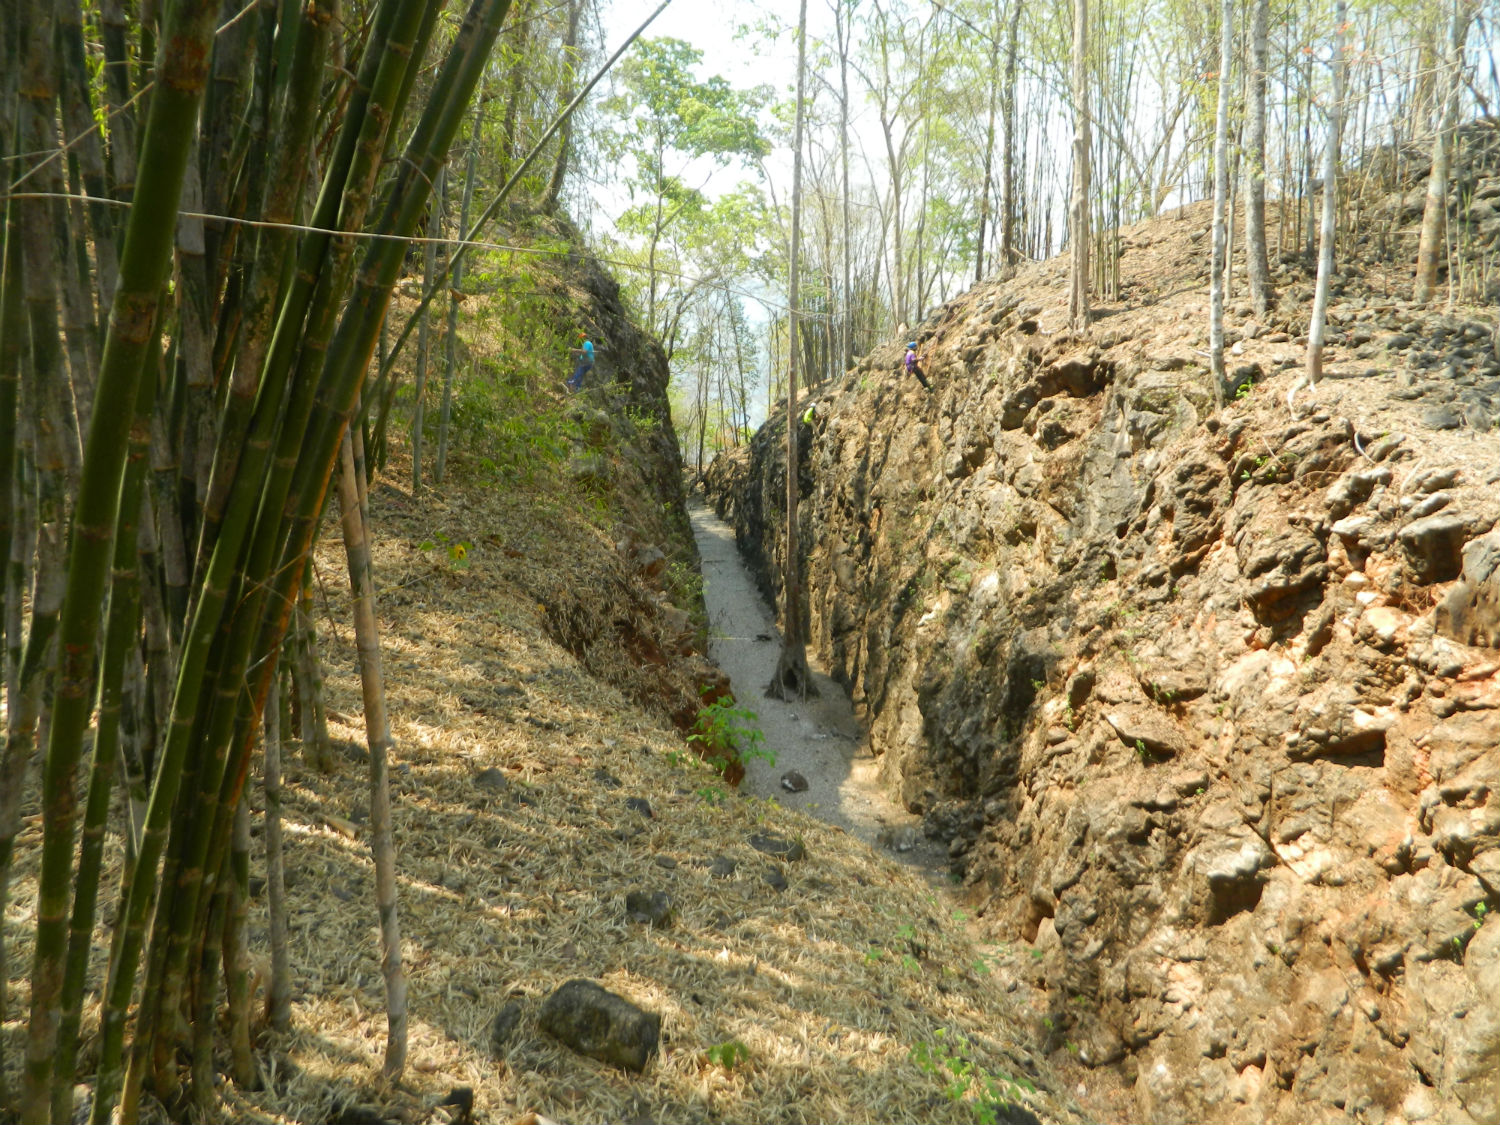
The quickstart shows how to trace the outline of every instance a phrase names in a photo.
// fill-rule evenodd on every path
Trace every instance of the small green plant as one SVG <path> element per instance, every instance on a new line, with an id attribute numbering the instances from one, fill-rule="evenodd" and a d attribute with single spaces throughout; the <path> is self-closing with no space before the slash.
<path id="1" fill-rule="evenodd" d="M 758 718 L 755 712 L 739 706 L 730 698 L 720 698 L 700 708 L 694 730 L 686 739 L 701 746 L 703 759 L 721 773 L 737 762 L 742 765 L 752 760 L 763 760 L 774 767 L 775 753 L 764 747 L 764 734 L 756 724 Z"/>
<path id="2" fill-rule="evenodd" d="M 731 1040 L 709 1047 L 705 1052 L 705 1058 L 710 1064 L 722 1067 L 727 1070 L 732 1070 L 749 1060 L 749 1050 L 743 1042 L 736 1040 Z"/>
<path id="3" fill-rule="evenodd" d="M 698 788 L 695 792 L 706 804 L 713 806 L 719 805 L 727 798 L 728 794 L 722 787 L 715 785 L 706 785 Z"/>
<path id="4" fill-rule="evenodd" d="M 1481 901 L 1474 908 L 1474 916 L 1473 929 L 1477 931 L 1482 928 L 1489 912 L 1489 908 L 1487 902 Z"/>
<path id="5" fill-rule="evenodd" d="M 961 1033 L 949 1034 L 945 1028 L 934 1030 L 932 1042 L 920 1042 L 911 1047 L 910 1058 L 919 1069 L 943 1080 L 943 1094 L 953 1103 L 966 1105 L 980 1125 L 996 1125 L 1005 1109 L 1018 1101 L 1023 1091 L 1035 1091 L 1031 1083 L 987 1070 L 973 1059 L 973 1044 Z"/>
<path id="6" fill-rule="evenodd" d="M 468 554 L 474 544 L 466 540 L 450 541 L 446 534 L 438 531 L 433 539 L 425 540 L 417 546 L 424 552 L 432 552 L 442 546 L 448 558 L 450 567 L 457 570 L 466 569 L 469 565 Z"/>

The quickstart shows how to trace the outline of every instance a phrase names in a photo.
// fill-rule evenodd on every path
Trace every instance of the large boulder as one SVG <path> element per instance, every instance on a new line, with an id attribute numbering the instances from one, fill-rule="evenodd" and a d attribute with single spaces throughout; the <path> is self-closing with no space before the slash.
<path id="1" fill-rule="evenodd" d="M 658 1047 L 660 1035 L 660 1017 L 603 988 L 595 982 L 575 978 L 565 983 L 544 1001 L 539 1018 L 540 1027 L 578 1053 L 608 1064 L 641 1073 Z"/>

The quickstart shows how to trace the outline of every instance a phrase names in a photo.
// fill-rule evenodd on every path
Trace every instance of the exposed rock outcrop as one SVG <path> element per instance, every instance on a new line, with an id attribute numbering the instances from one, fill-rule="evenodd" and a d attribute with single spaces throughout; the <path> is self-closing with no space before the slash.
<path id="1" fill-rule="evenodd" d="M 933 395 L 900 374 L 895 340 L 816 395 L 800 482 L 812 645 L 861 709 L 890 786 L 950 841 L 957 868 L 993 929 L 1035 943 L 1057 1021 L 1088 1064 L 1119 1064 L 1134 1085 L 1140 1120 L 1234 1121 L 1500 1121 L 1499 923 L 1485 921 L 1500 904 L 1500 577 L 1500 440 L 1487 429 L 1500 404 L 1494 309 L 1438 314 L 1373 296 L 1350 279 L 1335 305 L 1330 377 L 1289 416 L 1287 398 L 1306 325 L 1300 272 L 1279 277 L 1284 299 L 1264 326 L 1239 306 L 1228 335 L 1253 390 L 1216 411 L 1205 368 L 1206 297 L 1194 274 L 1204 212 L 1195 210 L 1125 232 L 1124 295 L 1085 336 L 1066 331 L 1062 266 L 1044 263 L 1005 283 L 986 283 L 934 313 L 920 329 Z M 785 416 L 777 416 L 746 449 L 714 462 L 708 492 L 775 594 Z M 1423 419 L 1447 401 L 1474 411 L 1458 431 Z"/>

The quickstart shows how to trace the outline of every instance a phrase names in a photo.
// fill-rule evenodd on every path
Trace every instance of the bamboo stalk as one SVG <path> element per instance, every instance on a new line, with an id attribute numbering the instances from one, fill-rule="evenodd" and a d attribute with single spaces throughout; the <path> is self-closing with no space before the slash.
<path id="1" fill-rule="evenodd" d="M 281 707 L 277 704 L 266 711 L 263 765 L 263 774 L 267 891 L 271 971 L 267 1000 L 268 1022 L 275 1031 L 284 1032 L 291 1028 L 291 973 L 287 939 L 288 930 L 283 855 L 281 769 L 282 762 Z M 279 681 L 284 692 L 285 677 Z"/>
<path id="2" fill-rule="evenodd" d="M 67 956 L 60 999 L 61 1009 L 51 1107 L 52 1121 L 71 1121 L 73 1110 L 73 1089 L 83 991 L 92 941 L 105 835 L 120 738 L 121 697 L 127 654 L 135 645 L 140 627 L 140 582 L 136 562 L 141 493 L 147 466 L 148 420 L 155 395 L 155 380 L 140 380 L 116 530 L 108 621 L 102 658 L 98 714 L 82 832 Z"/>
<path id="3" fill-rule="evenodd" d="M 200 765 L 197 786 L 201 794 L 219 794 L 222 778 L 243 778 L 244 763 L 231 762 L 229 746 L 235 727 L 235 707 L 250 652 L 259 644 L 256 626 L 268 591 L 264 580 L 275 557 L 277 516 L 290 470 L 283 457 L 262 489 L 260 471 L 275 428 L 282 387 L 293 390 L 281 441 L 291 440 L 311 406 L 312 378 L 288 379 L 287 363 L 293 343 L 301 346 L 299 365 L 315 365 L 321 353 L 320 333 L 339 292 L 338 242 L 334 242 L 334 267 L 319 269 L 321 258 L 315 256 L 283 308 L 272 348 L 271 377 L 263 383 L 240 472 L 247 484 L 232 491 L 227 514 L 201 583 L 195 584 L 196 603 L 161 768 L 148 812 L 141 867 L 147 870 L 167 841 L 167 830 L 177 822 L 169 843 L 181 861 L 170 909 L 158 909 L 152 928 L 152 949 L 162 949 L 165 965 L 161 987 L 152 996 L 156 1007 L 170 1015 L 180 995 L 192 939 L 189 924 L 196 917 L 206 869 L 212 870 L 215 823 L 225 821 L 222 794 L 214 816 L 207 813 L 178 822 L 167 812 L 172 790 L 181 779 L 182 765 L 190 750 Z M 339 150 L 349 158 L 341 193 L 338 167 L 330 170 L 319 205 L 320 212 L 338 203 L 340 223 L 352 230 L 359 227 L 378 162 L 387 114 L 380 112 L 398 87 L 422 5 L 415 0 L 399 0 L 376 15 L 389 11 L 390 42 L 361 68 L 361 75 L 373 74 L 366 111 L 346 120 Z M 118 1069 L 128 983 L 116 975 L 106 1007 L 100 1081 Z M 149 883 L 131 885 L 118 965 L 133 965 L 140 948 Z M 150 1051 L 138 1034 L 127 1079 L 126 1109 L 132 1112 Z M 205 666 L 194 654 L 208 650 L 226 604 L 234 607 L 223 658 Z M 241 602 L 228 601 L 230 579 L 243 573 L 252 594 Z M 214 681 L 208 720 L 199 728 L 194 721 L 203 688 Z M 299 313 L 316 277 L 311 313 L 303 325 Z M 240 548 L 249 534 L 249 558 L 241 558 Z M 257 691 L 253 703 L 258 711 L 265 692 Z M 329 240 L 313 237 L 307 243 L 326 246 Z M 257 510 L 261 515 L 251 535 L 251 520 Z M 260 665 L 269 672 L 275 662 L 269 659 Z"/>
<path id="4" fill-rule="evenodd" d="M 229 906 L 224 925 L 223 954 L 228 1002 L 232 1078 L 242 1089 L 249 1089 L 257 1086 L 258 1078 L 251 1037 L 251 973 L 248 946 L 249 881 L 251 839 L 250 811 L 248 800 L 242 799 L 236 803 L 230 859 Z M 269 710 L 273 714 L 277 710 L 273 705 Z"/>
<path id="5" fill-rule="evenodd" d="M 389 1077 L 398 1077 L 404 1068 L 407 1046 L 406 982 L 401 958 L 395 858 L 388 777 L 388 763 L 391 741 L 386 713 L 378 629 L 375 616 L 373 581 L 365 521 L 362 514 L 352 439 L 347 431 L 341 447 L 341 466 L 338 486 L 345 549 L 350 577 L 369 761 L 371 851 L 376 873 L 376 896 L 387 1007 L 388 1035 L 383 1071 Z"/>

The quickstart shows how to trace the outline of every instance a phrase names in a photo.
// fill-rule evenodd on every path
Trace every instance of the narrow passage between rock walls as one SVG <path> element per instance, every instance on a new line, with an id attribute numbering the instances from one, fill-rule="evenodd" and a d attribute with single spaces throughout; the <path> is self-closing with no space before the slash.
<path id="1" fill-rule="evenodd" d="M 755 797 L 775 799 L 839 827 L 871 845 L 887 849 L 900 860 L 922 870 L 933 882 L 947 884 L 948 850 L 923 836 L 920 821 L 887 797 L 878 779 L 878 761 L 871 755 L 847 694 L 809 656 L 818 695 L 793 704 L 765 696 L 765 688 L 775 670 L 781 645 L 775 619 L 738 552 L 733 529 L 714 514 L 699 495 L 690 496 L 688 507 L 701 559 L 709 627 L 709 654 L 728 675 L 739 707 L 755 712 L 768 749 L 776 761 L 749 760 L 741 792 Z M 782 781 L 794 772 L 806 781 L 806 789 L 790 790 Z"/>

